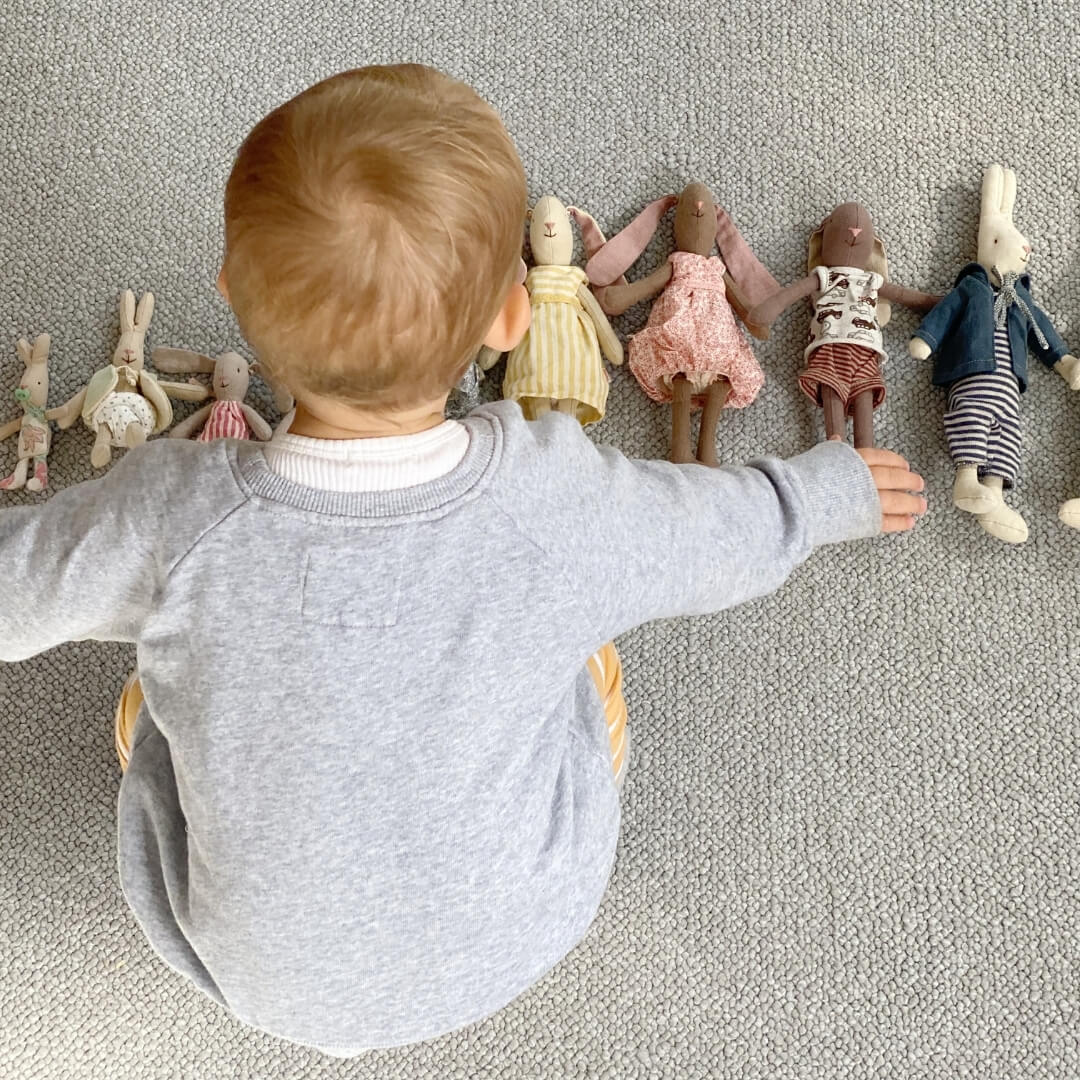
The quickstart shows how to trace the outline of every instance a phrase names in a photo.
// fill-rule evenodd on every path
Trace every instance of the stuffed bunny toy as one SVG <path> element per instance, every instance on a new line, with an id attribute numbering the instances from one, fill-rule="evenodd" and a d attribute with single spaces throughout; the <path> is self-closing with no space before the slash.
<path id="1" fill-rule="evenodd" d="M 651 204 L 589 259 L 585 271 L 605 312 L 618 315 L 637 302 L 662 293 L 652 307 L 647 325 L 630 339 L 629 367 L 650 399 L 672 405 L 672 462 L 717 465 L 715 430 L 722 408 L 742 408 L 754 401 L 764 381 L 763 371 L 735 321 L 734 312 L 745 322 L 750 308 L 780 287 L 751 252 L 725 211 L 717 207 L 709 190 L 700 183 L 690 183 L 679 196 L 667 195 Z M 659 269 L 634 283 L 620 284 L 616 281 L 641 255 L 664 215 L 675 207 L 675 251 Z M 690 440 L 690 412 L 703 409 L 696 454 Z M 746 324 L 755 337 L 767 336 L 758 326 Z M 711 255 L 715 243 L 721 257 Z"/>
<path id="2" fill-rule="evenodd" d="M 888 283 L 887 253 L 867 210 L 856 201 L 838 205 L 811 235 L 807 263 L 809 275 L 783 289 L 750 311 L 750 322 L 766 328 L 797 300 L 810 296 L 814 308 L 804 355 L 806 367 L 797 377 L 802 391 L 823 410 L 827 439 L 841 441 L 846 435 L 848 415 L 853 417 L 854 446 L 865 449 L 874 445 L 873 414 L 886 398 L 880 364 L 886 359 L 881 330 L 891 318 L 891 301 L 927 312 L 942 298 Z"/>
<path id="3" fill-rule="evenodd" d="M 144 368 L 145 337 L 154 308 L 154 294 L 145 292 L 136 309 L 134 293 L 127 289 L 120 297 L 120 319 L 121 335 L 110 364 L 98 370 L 83 389 L 56 411 L 59 427 L 68 429 L 80 415 L 95 437 L 90 459 L 93 467 L 102 468 L 110 463 L 112 447 L 134 448 L 144 442 L 148 436 L 162 432 L 171 424 L 173 417 L 170 396 L 182 400 L 203 401 L 210 391 L 200 385 L 159 381 Z"/>
<path id="4" fill-rule="evenodd" d="M 49 334 L 39 334 L 32 347 L 26 339 L 19 339 L 17 351 L 25 369 L 14 395 L 22 409 L 23 415 L 0 427 L 0 442 L 14 434 L 19 433 L 17 464 L 14 471 L 0 482 L 0 490 L 18 490 L 24 488 L 35 493 L 44 491 L 48 482 L 47 457 L 51 443 L 50 421 L 58 410 L 46 410 L 49 386 L 48 366 L 50 343 Z"/>
<path id="5" fill-rule="evenodd" d="M 602 356 L 615 365 L 623 363 L 623 348 L 590 288 L 584 271 L 571 263 L 574 242 L 570 212 L 555 196 L 543 196 L 529 212 L 531 250 L 535 266 L 527 272 L 525 283 L 531 298 L 532 322 L 522 341 L 508 354 L 502 396 L 519 404 L 526 418 L 532 420 L 553 409 L 575 416 L 583 426 L 600 421 L 605 413 L 609 382 Z M 595 226 L 591 218 L 574 208 L 574 216 Z"/>
<path id="6" fill-rule="evenodd" d="M 915 359 L 935 358 L 933 382 L 949 392 L 944 430 L 956 471 L 952 499 L 958 508 L 976 516 L 986 532 L 1008 543 L 1023 543 L 1029 532 L 1023 517 L 1004 503 L 1003 490 L 1013 486 L 1018 476 L 1021 444 L 1019 397 L 1026 390 L 1028 349 L 1032 348 L 1046 365 L 1054 368 L 1075 389 L 1080 388 L 1080 364 L 1034 301 L 1027 266 L 1033 249 L 1011 220 L 1017 187 L 1014 172 L 993 163 L 983 174 L 977 260 L 959 271 L 953 290 L 922 320 L 908 346 Z"/>
<path id="7" fill-rule="evenodd" d="M 215 399 L 172 428 L 169 437 L 186 438 L 194 435 L 198 441 L 211 441 L 217 438 L 256 439 L 266 441 L 273 435 L 269 424 L 250 406 L 243 402 L 249 388 L 250 374 L 259 371 L 258 365 L 251 365 L 236 352 L 225 352 L 215 360 L 205 355 L 181 349 L 156 348 L 151 355 L 156 369 L 170 374 L 187 373 L 212 373 L 211 391 Z"/>

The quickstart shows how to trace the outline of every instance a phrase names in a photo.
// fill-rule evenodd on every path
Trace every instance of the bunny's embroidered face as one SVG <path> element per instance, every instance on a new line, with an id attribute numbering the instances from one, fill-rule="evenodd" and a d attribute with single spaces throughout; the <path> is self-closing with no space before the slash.
<path id="1" fill-rule="evenodd" d="M 565 207 L 558 198 L 549 195 L 540 198 L 531 211 L 529 236 L 533 260 L 536 265 L 570 265 L 573 253 L 574 240 L 569 215 Z"/>
<path id="2" fill-rule="evenodd" d="M 1016 179 L 1014 171 L 995 164 L 988 167 L 983 178 L 981 208 L 978 237 L 978 261 L 988 272 L 997 284 L 1006 273 L 1026 274 L 1032 250 L 1031 246 L 1012 220 L 1016 191 Z"/>
<path id="3" fill-rule="evenodd" d="M 43 334 L 36 339 L 32 347 L 25 339 L 20 339 L 17 348 L 26 368 L 20 380 L 20 389 L 28 392 L 30 403 L 43 408 L 47 403 L 49 386 L 48 359 L 50 340 L 49 335 Z"/>
<path id="4" fill-rule="evenodd" d="M 858 203 L 851 202 L 838 205 L 822 224 L 821 247 L 822 263 L 827 266 L 848 266 L 867 269 L 874 253 L 875 235 L 873 224 L 867 211 Z"/>
<path id="5" fill-rule="evenodd" d="M 215 399 L 226 401 L 241 401 L 245 398 L 249 385 L 249 365 L 243 357 L 234 352 L 226 352 L 219 357 L 214 366 L 212 384 Z"/>
<path id="6" fill-rule="evenodd" d="M 717 227 L 716 207 L 711 192 L 703 183 L 693 182 L 685 187 L 679 197 L 676 210 L 674 227 L 677 250 L 707 256 L 712 253 L 716 241 Z"/>

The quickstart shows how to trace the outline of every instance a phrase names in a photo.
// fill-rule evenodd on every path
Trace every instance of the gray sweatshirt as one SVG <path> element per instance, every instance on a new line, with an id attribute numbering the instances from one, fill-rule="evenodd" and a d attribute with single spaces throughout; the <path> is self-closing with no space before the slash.
<path id="1" fill-rule="evenodd" d="M 271 472 L 258 443 L 160 440 L 127 454 L 105 477 L 61 491 L 43 505 L 0 510 L 0 564 L 11 570 L 0 596 L 0 661 L 19 661 L 70 639 L 134 641 L 145 695 L 118 801 L 118 863 L 123 892 L 148 939 L 164 960 L 243 1022 L 339 1056 L 427 1039 L 490 1015 L 538 980 L 583 938 L 605 891 L 616 849 L 619 809 L 602 706 L 585 661 L 608 640 L 648 620 L 716 611 L 776 589 L 817 544 L 875 535 L 881 508 L 868 468 L 846 444 L 824 443 L 795 458 L 721 469 L 632 460 L 588 440 L 575 420 L 558 414 L 527 424 L 514 404 L 497 403 L 468 416 L 469 450 L 452 473 L 410 489 L 338 494 L 297 485 Z"/>

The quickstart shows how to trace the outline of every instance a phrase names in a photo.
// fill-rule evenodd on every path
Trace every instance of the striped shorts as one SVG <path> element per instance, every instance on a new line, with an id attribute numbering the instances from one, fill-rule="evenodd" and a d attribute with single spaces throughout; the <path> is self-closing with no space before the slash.
<path id="1" fill-rule="evenodd" d="M 803 391 L 819 406 L 823 404 L 822 387 L 827 386 L 834 390 L 843 402 L 846 412 L 851 412 L 855 399 L 865 392 L 872 392 L 872 405 L 875 410 L 884 402 L 886 390 L 881 371 L 880 354 L 867 346 L 846 342 L 828 342 L 817 347 L 809 356 L 806 369 L 799 373 L 798 382 Z"/>
<path id="2" fill-rule="evenodd" d="M 1012 368 L 1007 332 L 1004 328 L 995 333 L 994 343 L 996 366 L 994 371 L 967 376 L 950 385 L 945 423 L 945 432 L 954 466 L 975 465 L 980 476 L 988 475 L 1002 478 L 1005 487 L 1012 487 L 1019 474 L 1021 446 L 1021 429 L 1019 405 L 1019 384 Z"/>
<path id="3" fill-rule="evenodd" d="M 621 789 L 626 768 L 628 747 L 627 712 L 622 690 L 622 665 L 613 644 L 609 644 L 589 659 L 587 666 L 593 678 L 604 707 L 616 784 Z M 114 741 L 122 772 L 127 770 L 130 757 L 132 733 L 139 710 L 144 699 L 137 671 L 128 677 L 116 710 L 114 729 Z"/>

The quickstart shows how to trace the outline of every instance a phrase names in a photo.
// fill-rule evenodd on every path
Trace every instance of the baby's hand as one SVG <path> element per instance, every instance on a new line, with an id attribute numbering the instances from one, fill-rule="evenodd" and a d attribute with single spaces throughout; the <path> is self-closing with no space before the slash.
<path id="1" fill-rule="evenodd" d="M 917 518 L 927 511 L 927 499 L 912 493 L 923 491 L 925 485 L 922 477 L 910 471 L 908 464 L 900 455 L 887 450 L 875 448 L 864 448 L 857 451 L 869 467 L 881 501 L 883 518 L 882 531 L 886 533 L 905 531 L 913 527 Z"/>

